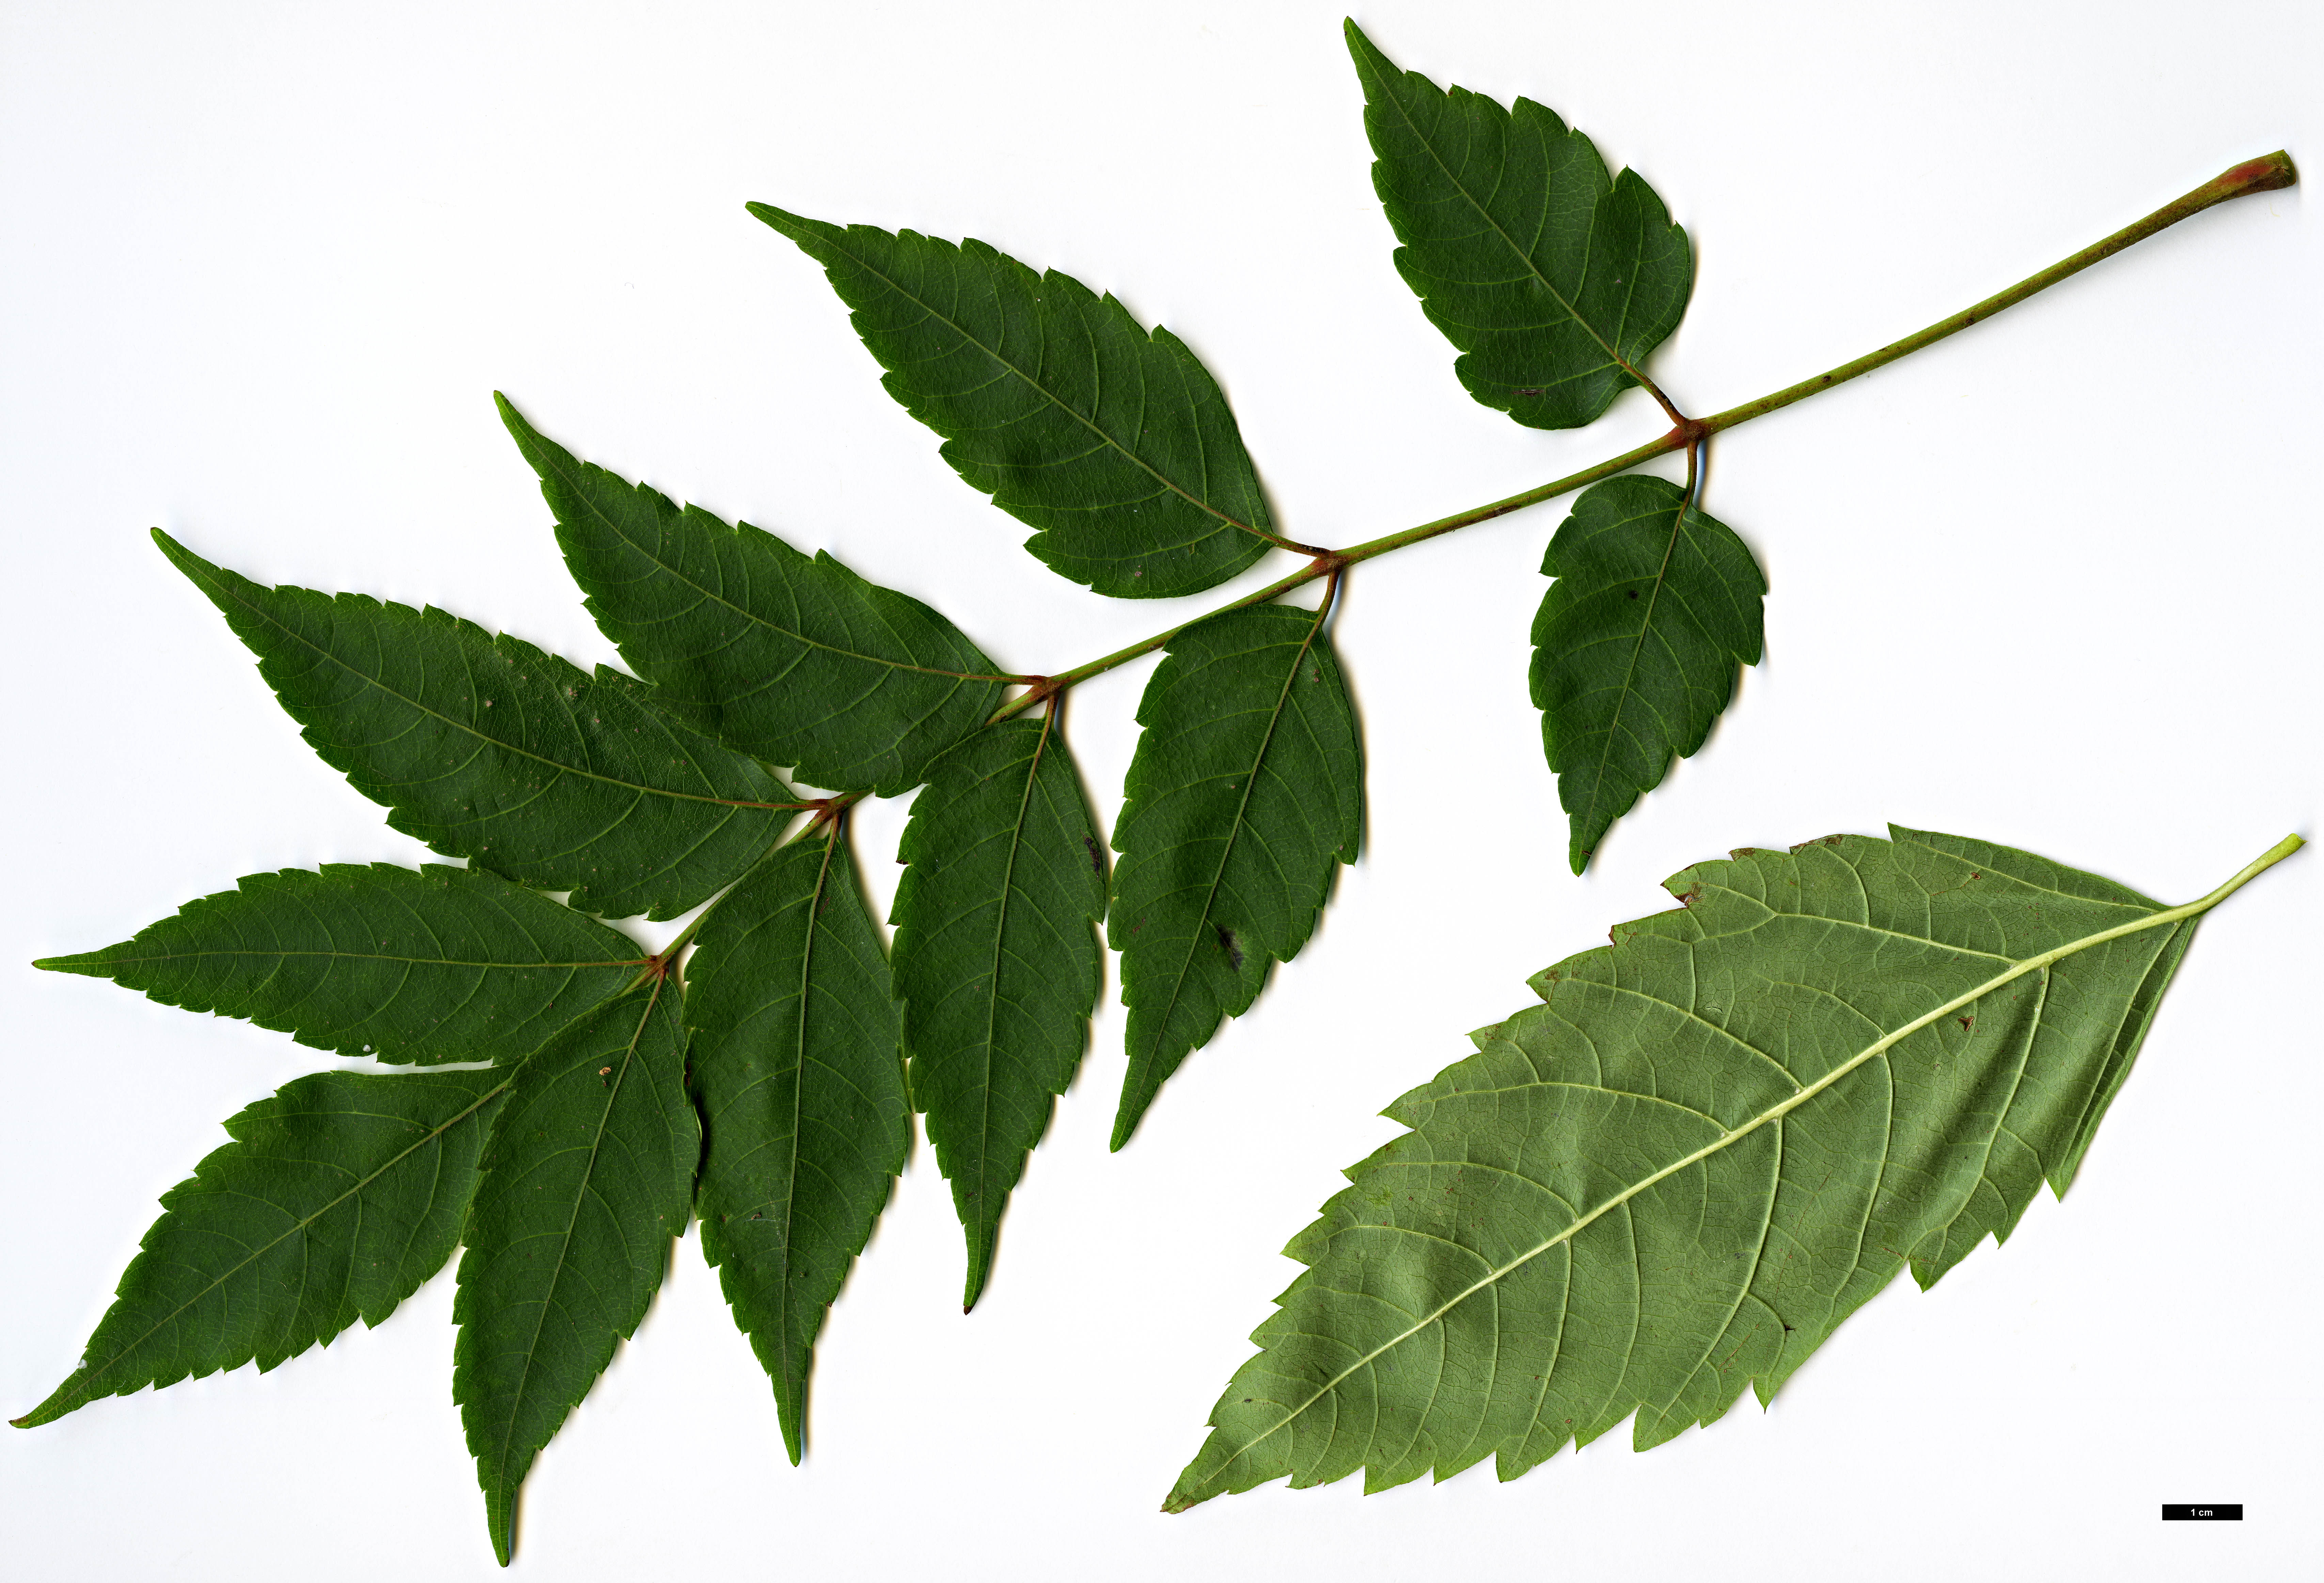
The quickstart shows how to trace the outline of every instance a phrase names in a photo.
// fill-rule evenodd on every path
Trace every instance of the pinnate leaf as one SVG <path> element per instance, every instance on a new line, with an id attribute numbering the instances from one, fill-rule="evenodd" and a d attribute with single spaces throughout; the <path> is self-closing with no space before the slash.
<path id="1" fill-rule="evenodd" d="M 1606 830 L 1664 778 L 1673 755 L 1692 756 L 1732 697 L 1738 664 L 1757 665 L 1763 650 L 1762 604 L 1766 584 L 1748 548 L 1732 530 L 1690 505 L 1679 485 L 1652 476 L 1627 475 L 1605 481 L 1582 493 L 1550 543 L 1541 571 L 1554 579 L 1533 626 L 1532 699 L 1542 712 L 1545 750 L 1570 823 L 1569 861 L 1575 874 L 1582 872 Z"/>
<path id="2" fill-rule="evenodd" d="M 867 582 L 825 552 L 809 558 L 777 537 L 748 524 L 733 525 L 577 459 L 540 434 L 503 398 L 499 409 L 557 516 L 558 543 L 598 624 L 637 673 L 657 685 L 656 701 L 738 750 L 771 763 L 793 766 L 812 786 L 897 795 L 918 784 L 930 759 L 981 726 L 1001 702 L 1009 679 L 946 618 L 908 595 Z"/>
<path id="3" fill-rule="evenodd" d="M 1259 995 L 1272 962 L 1293 958 L 1314 930 L 1339 865 L 1357 860 L 1362 831 L 1362 762 L 1353 711 L 1320 612 L 1268 604 L 1222 612 L 1174 635 L 1139 705 L 1139 735 L 1114 844 L 1121 854 L 1108 924 L 1110 942 L 1120 954 L 1129 1063 L 1111 1146 L 1120 1148 L 1163 1083 L 1191 1050 L 1209 1041 L 1223 1017 L 1240 1015 Z"/>
<path id="4" fill-rule="evenodd" d="M 776 851 L 720 904 L 688 964 L 687 1022 L 693 1036 L 691 1068 L 707 1137 L 697 1195 L 706 1258 L 719 1270 L 723 1292 L 772 1383 L 781 1432 L 793 1462 L 800 1459 L 813 1347 L 826 1311 L 871 1233 L 909 1147 L 910 1121 L 889 971 L 843 840 L 815 833 Z"/>
<path id="5" fill-rule="evenodd" d="M 644 686 L 602 667 L 594 676 L 512 636 L 493 637 L 447 612 L 287 586 L 268 589 L 194 555 L 156 530 L 162 551 L 217 605 L 315 750 L 364 796 L 391 808 L 390 824 L 436 849 L 542 888 L 570 891 L 575 907 L 608 916 L 675 916 L 705 900 L 757 859 L 793 815 L 796 796 L 771 771 L 701 735 L 656 708 Z"/>
<path id="6" fill-rule="evenodd" d="M 484 1127 L 510 1079 L 504 1071 L 457 1071 L 392 1075 L 326 1072 L 297 1080 L 225 1123 L 233 1141 L 205 1157 L 191 1178 L 162 1196 L 163 1215 L 147 1233 L 74 1373 L 18 1427 L 46 1423 L 95 1399 L 257 1362 L 262 1372 L 341 1332 L 357 1318 L 374 1327 L 451 1256 L 474 1192 Z"/>
<path id="7" fill-rule="evenodd" d="M 1286 1252 L 1307 1266 L 1254 1338 L 1260 1345 L 1213 1410 L 1214 1431 L 1168 1499 L 1170 1511 L 1283 1476 L 1302 1487 L 1365 1469 L 1367 1489 L 1457 1472 L 1491 1455 L 1505 1480 L 1632 1417 L 1640 1450 L 1720 1417 L 1749 1383 L 1764 1403 L 1840 1322 L 1908 1265 L 1925 1288 L 1989 1236 L 2006 1238 L 2043 1180 L 2062 1195 L 2131 1063 L 2201 913 L 2295 845 L 2295 837 L 2207 897 L 2177 908 L 2034 855 L 1978 841 L 1893 828 L 1891 841 L 1837 835 L 1781 853 L 1747 849 L 1667 880 L 1684 907 L 1614 928 L 1611 943 L 1560 962 L 1531 981 L 1545 1003 L 1473 1035 L 1480 1050 L 1398 1100 L 1387 1114 L 1413 1129 L 1370 1157 Z"/>
<path id="8" fill-rule="evenodd" d="M 490 1537 L 503 1565 L 511 1559 L 518 1492 L 530 1465 L 642 1317 L 667 1269 L 671 1238 L 684 1229 L 701 1132 L 683 1086 L 684 1037 L 674 986 L 659 979 L 586 1018 L 519 1066 L 490 1135 L 458 1271 L 453 1388 L 485 1500 Z"/>
<path id="9" fill-rule="evenodd" d="M 1106 866 L 1073 764 L 1051 715 L 1003 722 L 961 744 L 937 762 L 915 802 L 899 852 L 907 866 L 895 899 L 894 987 L 902 1008 L 911 1089 L 968 1239 L 965 1307 L 973 1307 L 989 1275 L 998 1226 L 1008 1199 L 1084 1053 L 1102 971 L 1095 926 L 1105 914 Z"/>
<path id="10" fill-rule="evenodd" d="M 1611 179 L 1593 144 L 1545 107 L 1521 97 L 1511 110 L 1460 87 L 1441 90 L 1419 73 L 1400 70 L 1350 21 L 1346 37 L 1366 94 L 1365 124 L 1375 153 L 1374 184 L 1400 244 L 1394 262 L 1430 319 L 1461 352 L 1455 373 L 1476 400 L 1533 428 L 1567 428 L 1592 422 L 1623 390 L 1640 382 L 1645 357 L 1678 326 L 1691 291 L 1693 264 L 1685 235 L 1646 182 L 1628 170 Z"/>
<path id="11" fill-rule="evenodd" d="M 167 1005 L 250 1019 L 310 1046 L 398 1063 L 507 1061 L 528 1053 L 585 1012 L 622 991 L 645 965 L 642 948 L 613 929 L 486 871 L 431 864 L 416 870 L 392 865 L 329 865 L 245 877 L 236 889 L 198 899 L 123 943 L 97 952 L 38 962 L 41 968 L 111 979 Z"/>
<path id="12" fill-rule="evenodd" d="M 749 211 L 821 262 L 867 347 L 887 372 L 882 383 L 912 415 L 945 439 L 940 454 L 967 482 L 1037 531 L 1025 548 L 1061 575 L 1112 596 L 1160 597 L 1194 594 L 1223 582 L 1259 560 L 1273 534 L 1266 502 L 1231 412 L 1214 380 L 1187 346 L 1166 328 L 1144 329 L 1120 302 L 1055 271 L 1040 273 L 974 239 L 956 244 L 913 233 L 828 224 L 753 203 Z"/>

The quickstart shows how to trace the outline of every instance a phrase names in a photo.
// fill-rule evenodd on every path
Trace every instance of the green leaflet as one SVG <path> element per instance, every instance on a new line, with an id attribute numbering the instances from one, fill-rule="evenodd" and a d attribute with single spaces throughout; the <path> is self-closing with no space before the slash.
<path id="1" fill-rule="evenodd" d="M 1908 1264 L 1926 1288 L 1989 1235 L 2006 1238 L 2043 1179 L 2062 1194 L 2128 1069 L 2201 913 L 2301 843 L 2293 836 L 2207 897 L 2172 909 L 2105 880 L 2004 846 L 1892 827 L 1893 842 L 1848 835 L 1697 865 L 1665 882 L 1683 907 L 1614 928 L 1611 944 L 1565 960 L 1531 980 L 1545 1003 L 1473 1035 L 1480 1050 L 1398 1100 L 1387 1114 L 1413 1129 L 1349 1172 L 1351 1183 L 1286 1251 L 1307 1265 L 1254 1337 L 1265 1350 L 1240 1369 L 1212 1413 L 1213 1432 L 1167 1501 L 1168 1511 L 1286 1475 L 1299 1487 L 1366 1469 L 1368 1491 L 1495 1458 L 1504 1480 L 1635 1415 L 1640 1450 L 1722 1415 L 1749 1382 L 1764 1404 L 1830 1332 Z"/>
<path id="2" fill-rule="evenodd" d="M 1678 326 L 1692 289 L 1692 263 L 1687 240 L 1650 187 L 1628 170 L 1610 180 L 1593 144 L 1545 107 L 1521 97 L 1511 110 L 1459 87 L 1442 91 L 1419 73 L 1400 70 L 1350 21 L 1346 39 L 1366 93 L 1365 124 L 1376 157 L 1374 184 L 1400 245 L 1394 261 L 1431 320 L 1462 353 L 1454 371 L 1473 398 L 1530 428 L 1563 428 L 1589 424 L 1641 375 L 1644 358 Z"/>
<path id="3" fill-rule="evenodd" d="M 888 970 L 843 839 L 807 837 L 780 848 L 720 903 L 688 966 L 692 1076 L 707 1134 L 697 1196 L 706 1259 L 719 1269 L 723 1292 L 772 1382 L 782 1434 L 794 1464 L 801 1456 L 808 1380 L 816 1336 L 854 1256 L 862 1249 L 909 1148 L 910 1121 Z"/>
<path id="4" fill-rule="evenodd" d="M 1162 1084 L 1191 1050 L 1209 1041 L 1223 1017 L 1240 1015 L 1258 996 L 1272 962 L 1293 958 L 1313 931 L 1339 864 L 1357 860 L 1362 830 L 1362 760 L 1352 709 L 1323 622 L 1329 605 L 1318 612 L 1269 604 L 1226 612 L 1176 633 L 1139 706 L 1141 732 L 1113 844 L 1121 854 L 1108 924 L 1110 943 L 1120 953 L 1129 1063 L 1111 1146 L 1122 1147 Z"/>
<path id="5" fill-rule="evenodd" d="M 161 549 L 222 611 L 310 745 L 362 794 L 391 808 L 390 824 L 431 846 L 541 888 L 570 891 L 574 907 L 607 916 L 677 916 L 729 882 L 777 836 L 797 798 L 774 774 L 664 716 L 640 684 L 603 667 L 594 676 L 510 635 L 495 638 L 447 612 L 288 586 L 268 589 L 203 560 L 156 530 Z"/>
<path id="6" fill-rule="evenodd" d="M 1731 530 L 1689 504 L 1678 484 L 1635 474 L 1610 479 L 1583 492 L 1551 541 L 1541 571 L 1554 579 L 1534 621 L 1530 693 L 1543 717 L 1545 750 L 1570 823 L 1569 862 L 1581 874 L 1607 829 L 1665 774 L 1673 754 L 1692 756 L 1733 695 L 1738 664 L 1756 665 L 1761 658 L 1764 578 L 1748 548 Z"/>
<path id="7" fill-rule="evenodd" d="M 809 558 L 777 537 L 747 524 L 733 526 L 581 461 L 535 431 L 505 399 L 496 398 L 503 420 L 542 483 L 569 570 L 588 595 L 587 607 L 632 668 L 657 686 L 656 701 L 737 750 L 774 764 L 792 765 L 812 786 L 897 795 L 919 783 L 929 759 L 982 726 L 1001 702 L 1009 679 L 947 619 L 918 600 L 865 581 L 825 553 Z"/>
<path id="8" fill-rule="evenodd" d="M 470 1201 L 485 1122 L 507 1083 L 506 1072 L 463 1071 L 389 1076 L 330 1072 L 300 1079 L 227 1120 L 233 1142 L 205 1157 L 190 1179 L 170 1191 L 75 1372 L 17 1427 L 44 1424 L 95 1399 L 235 1367 L 254 1359 L 263 1372 L 342 1331 L 358 1317 L 374 1327 L 451 1256 Z"/>
<path id="9" fill-rule="evenodd" d="M 927 1128 L 968 1239 L 968 1265 L 964 1308 L 973 1308 L 989 1274 L 999 1221 L 1013 1188 L 1083 1054 L 1102 970 L 1094 928 L 1106 912 L 1106 867 L 1074 766 L 1050 712 L 1038 720 L 1010 720 L 980 733 L 939 759 L 915 801 L 899 853 L 907 866 L 895 902 L 894 988 L 902 1005 L 913 1103 L 927 1116 Z"/>
<path id="10" fill-rule="evenodd" d="M 1252 565 L 1275 540 L 1266 502 L 1233 417 L 1213 379 L 1191 351 L 1167 329 L 1144 330 L 1120 303 L 1054 271 L 1041 274 L 974 239 L 954 244 L 912 233 L 831 225 L 754 202 L 749 211 L 822 263 L 867 347 L 887 372 L 882 383 L 910 413 L 945 439 L 940 453 L 965 481 L 1037 531 L 1025 547 L 1062 575 L 1118 598 L 1188 595 L 1216 585 Z"/>
<path id="11" fill-rule="evenodd" d="M 486 1503 L 489 1536 L 503 1566 L 511 1559 L 518 1491 L 532 1462 L 641 1319 L 666 1271 L 671 1238 L 683 1230 L 701 1134 L 683 1084 L 684 1035 L 673 985 L 659 978 L 589 1017 L 521 1065 L 491 1133 L 458 1269 L 454 1392 Z"/>
<path id="12" fill-rule="evenodd" d="M 320 870 L 252 875 L 103 951 L 37 962 L 35 967 L 111 979 L 167 1005 L 250 1019 L 313 1047 L 396 1063 L 508 1061 L 529 1052 L 586 1010 L 622 991 L 645 965 L 643 949 L 615 930 L 482 870 L 327 864 Z"/>

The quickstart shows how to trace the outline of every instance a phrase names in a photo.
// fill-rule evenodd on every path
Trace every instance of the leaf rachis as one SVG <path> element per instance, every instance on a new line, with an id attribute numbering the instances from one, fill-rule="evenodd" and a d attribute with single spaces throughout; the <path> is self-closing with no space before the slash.
<path id="1" fill-rule="evenodd" d="M 2298 178 L 2288 155 L 2281 151 L 2238 165 L 2136 222 L 2014 285 L 1914 334 L 1828 371 L 1705 418 L 1683 420 L 1673 430 L 1620 455 L 1528 490 L 1343 548 L 1211 612 L 1214 614 L 1272 602 L 1293 590 L 1327 576 L 1336 567 L 1351 566 L 1554 500 L 1832 389 L 1950 336 L 2189 217 L 2236 198 L 2292 186 Z M 1152 653 L 1194 623 L 1187 621 L 1056 676 L 1058 686 L 1069 686 Z M 1038 702 L 1019 698 L 1001 708 L 1003 719 Z"/>

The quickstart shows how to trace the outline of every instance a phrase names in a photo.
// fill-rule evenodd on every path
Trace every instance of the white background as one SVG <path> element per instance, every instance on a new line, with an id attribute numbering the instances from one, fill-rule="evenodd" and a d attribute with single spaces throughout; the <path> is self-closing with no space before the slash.
<path id="1" fill-rule="evenodd" d="M 1113 1004 L 1019 1195 L 987 1298 L 964 1320 L 958 1228 L 924 1146 L 825 1331 L 804 1468 L 782 1459 L 770 1393 L 688 1236 L 649 1319 L 531 1473 L 517 1564 L 540 1578 L 1120 1578 L 1351 1577 L 2273 1579 L 2317 1575 L 2319 853 L 2274 870 L 2209 920 L 2075 1189 L 1923 1295 L 1904 1279 L 1849 1323 L 1778 1400 L 1635 1457 L 1622 1431 L 1505 1486 L 1482 1467 L 1441 1487 L 1260 1489 L 1167 1519 L 1155 1511 L 1291 1265 L 1276 1251 L 1392 1127 L 1374 1113 L 1527 999 L 1523 977 L 1667 901 L 1655 882 L 1705 855 L 1904 822 L 2022 845 L 2177 901 L 2317 818 L 2319 241 L 2304 188 L 2218 209 L 1938 348 L 1721 439 L 1708 497 L 1767 568 L 1769 650 L 1701 756 L 1683 763 L 1573 879 L 1524 679 L 1552 505 L 1360 568 L 1336 632 L 1365 714 L 1371 841 L 1309 950 L 1168 1087 L 1126 1153 L 1104 1149 L 1123 1060 Z M 1185 336 L 1228 390 L 1289 534 L 1346 544 L 1562 475 L 1664 427 L 1635 393 L 1590 431 L 1532 433 L 1472 403 L 1392 265 L 1331 4 L 115 5 L 0 5 L 0 458 L 11 755 L 4 963 L 101 946 L 256 870 L 427 856 L 307 751 L 214 612 L 147 542 L 152 524 L 254 577 L 439 605 L 588 662 L 613 659 L 559 568 L 543 503 L 489 406 L 495 387 L 577 452 L 938 603 L 1006 667 L 1059 670 L 1208 606 L 1108 602 L 1048 574 L 885 393 L 817 270 L 742 205 L 973 236 L 1075 276 Z M 2312 4 L 1380 3 L 1360 17 L 1392 57 L 1438 79 L 1549 103 L 1654 184 L 1696 242 L 1701 283 L 1655 373 L 1693 411 L 1737 403 L 1891 340 L 2071 252 L 2239 161 L 2285 145 L 2324 177 L 2324 31 Z M 448 1274 L 384 1324 L 288 1363 L 99 1403 L 37 1432 L 0 1431 L 7 1569 L 22 1578 L 452 1578 L 493 1572 L 449 1388 Z M 21 965 L 1 969 L 0 1409 L 26 1411 L 70 1368 L 163 1192 L 222 1139 L 218 1120 L 322 1060 L 278 1035 Z M 1070 725 L 1103 822 L 1112 821 L 1144 664 L 1081 688 Z M 866 809 L 858 850 L 884 910 L 901 802 Z M 2160 1524 L 2161 1501 L 2244 1501 L 2242 1525 Z"/>

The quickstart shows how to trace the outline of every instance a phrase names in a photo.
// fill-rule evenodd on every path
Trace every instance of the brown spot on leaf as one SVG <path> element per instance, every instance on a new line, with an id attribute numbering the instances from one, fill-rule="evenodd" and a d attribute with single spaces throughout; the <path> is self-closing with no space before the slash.
<path id="1" fill-rule="evenodd" d="M 1219 943 L 1227 954 L 1232 967 L 1239 971 L 1244 963 L 1245 956 L 1232 930 L 1222 926 L 1217 929 Z"/>
<path id="2" fill-rule="evenodd" d="M 1962 1016 L 1958 1020 L 1965 1031 L 1972 1026 L 1974 1019 L 1972 1016 Z"/>
<path id="3" fill-rule="evenodd" d="M 1084 842 L 1093 865 L 1093 872 L 1102 879 L 1105 872 L 1103 856 L 1096 842 L 1089 836 L 1084 836 Z"/>

